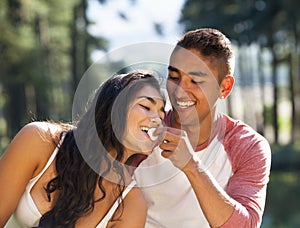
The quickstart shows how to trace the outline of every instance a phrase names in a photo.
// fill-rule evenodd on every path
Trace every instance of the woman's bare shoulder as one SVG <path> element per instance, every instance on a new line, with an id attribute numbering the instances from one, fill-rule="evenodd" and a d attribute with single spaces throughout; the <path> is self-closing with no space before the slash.
<path id="1" fill-rule="evenodd" d="M 4 219 L 8 218 L 14 210 L 28 182 L 42 170 L 54 150 L 55 146 L 51 135 L 59 131 L 59 127 L 45 122 L 33 122 L 28 124 L 27 124 L 17 133 L 8 146 L 3 154 L 0 158 L 0 186 L 4 188 L 0 188 L 0 200 L 3 204 L 0 210 L 0 213 L 5 215 Z"/>
<path id="2" fill-rule="evenodd" d="M 42 122 L 37 121 L 29 123 L 22 128 L 21 132 L 23 132 L 23 134 L 29 134 L 38 138 L 43 141 L 47 141 L 47 142 L 51 139 L 53 139 L 59 136 L 63 129 L 64 128 L 60 125 L 55 123 L 49 122 Z"/>
<path id="3" fill-rule="evenodd" d="M 16 135 L 12 140 L 10 144 L 3 155 L 3 159 L 4 158 L 14 161 L 19 161 L 25 163 L 25 161 L 29 163 L 34 164 L 38 167 L 44 164 L 48 159 L 52 153 L 55 147 L 56 138 L 59 139 L 61 130 L 59 125 L 54 124 L 46 122 L 32 122 L 25 125 Z"/>
<path id="4" fill-rule="evenodd" d="M 124 208 L 120 207 L 117 210 L 112 219 L 108 225 L 110 225 L 107 227 L 112 227 L 116 228 L 121 227 L 127 228 L 128 227 L 133 228 L 144 227 L 146 220 L 147 209 L 147 205 L 143 195 L 141 189 L 134 187 L 129 192 L 124 199 Z"/>

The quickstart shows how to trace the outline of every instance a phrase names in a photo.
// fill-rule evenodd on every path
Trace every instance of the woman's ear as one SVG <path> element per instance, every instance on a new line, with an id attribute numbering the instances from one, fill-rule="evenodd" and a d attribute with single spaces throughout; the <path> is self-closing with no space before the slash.
<path id="1" fill-rule="evenodd" d="M 234 77 L 230 75 L 226 75 L 228 76 L 225 76 L 221 82 L 220 87 L 220 98 L 223 99 L 227 97 L 231 92 L 233 88 L 234 84 Z"/>

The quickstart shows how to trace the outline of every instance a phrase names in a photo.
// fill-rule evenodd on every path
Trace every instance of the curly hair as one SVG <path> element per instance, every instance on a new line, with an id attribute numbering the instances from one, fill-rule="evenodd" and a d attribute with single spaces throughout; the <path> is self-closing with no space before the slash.
<path id="1" fill-rule="evenodd" d="M 158 81 L 150 74 L 135 71 L 127 74 L 116 75 L 101 84 L 90 107 L 78 122 L 72 129 L 64 129 L 60 136 L 65 138 L 59 147 L 55 163 L 57 176 L 49 181 L 45 189 L 49 201 L 53 200 L 50 195 L 57 190 L 59 193 L 53 208 L 42 216 L 39 225 L 43 227 L 74 227 L 79 218 L 92 212 L 96 202 L 101 202 L 106 196 L 106 191 L 103 185 L 103 180 L 108 174 L 112 168 L 116 171 L 119 176 L 118 182 L 118 196 L 125 189 L 125 179 L 122 164 L 120 162 L 124 157 L 124 148 L 115 133 L 117 131 L 122 136 L 124 132 L 129 103 L 138 91 L 147 85 L 151 85 L 160 92 L 160 87 Z M 97 185 L 103 194 L 99 199 L 95 199 L 95 191 Z M 109 152 L 113 149 L 118 153 L 112 162 Z M 125 88 L 127 92 L 125 97 L 120 95 Z M 112 113 L 113 104 L 117 109 Z M 127 159 L 132 161 L 132 158 Z"/>

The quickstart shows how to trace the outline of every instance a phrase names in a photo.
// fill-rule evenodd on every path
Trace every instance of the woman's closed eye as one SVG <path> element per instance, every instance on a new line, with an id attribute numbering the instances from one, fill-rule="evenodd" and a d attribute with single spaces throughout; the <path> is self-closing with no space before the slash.
<path id="1" fill-rule="evenodd" d="M 192 83 L 196 84 L 200 85 L 198 84 L 202 84 L 206 81 L 197 81 L 192 79 Z"/>
<path id="2" fill-rule="evenodd" d="M 150 111 L 150 107 L 147 106 L 142 104 L 139 104 L 141 107 L 148 111 Z"/>
<path id="3" fill-rule="evenodd" d="M 164 120 L 165 114 L 164 107 L 163 107 L 159 109 L 158 112 L 160 116 L 158 117 L 162 120 Z M 148 111 L 151 111 L 151 107 L 147 106 L 148 105 L 139 104 L 139 106 Z"/>

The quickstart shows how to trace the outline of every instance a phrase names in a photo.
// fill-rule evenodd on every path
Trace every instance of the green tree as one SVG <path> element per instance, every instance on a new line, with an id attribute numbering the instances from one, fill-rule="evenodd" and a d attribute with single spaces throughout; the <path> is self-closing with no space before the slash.
<path id="1" fill-rule="evenodd" d="M 1 99 L 4 104 L 2 115 L 2 125 L 0 129 L 6 129 L 1 134 L 10 138 L 26 123 L 31 119 L 36 119 L 40 120 L 49 119 L 61 120 L 66 119 L 70 119 L 71 101 L 78 82 L 90 63 L 90 52 L 96 47 L 100 49 L 106 46 L 105 40 L 91 36 L 87 31 L 90 23 L 87 19 L 86 12 L 88 2 L 85 0 L 59 1 L 60 0 L 46 1 L 35 0 L 31 1 L 11 0 L 7 0 L 0 3 L 0 17 L 1 23 L 0 28 L 2 32 L 0 35 L 0 71 Z"/>

